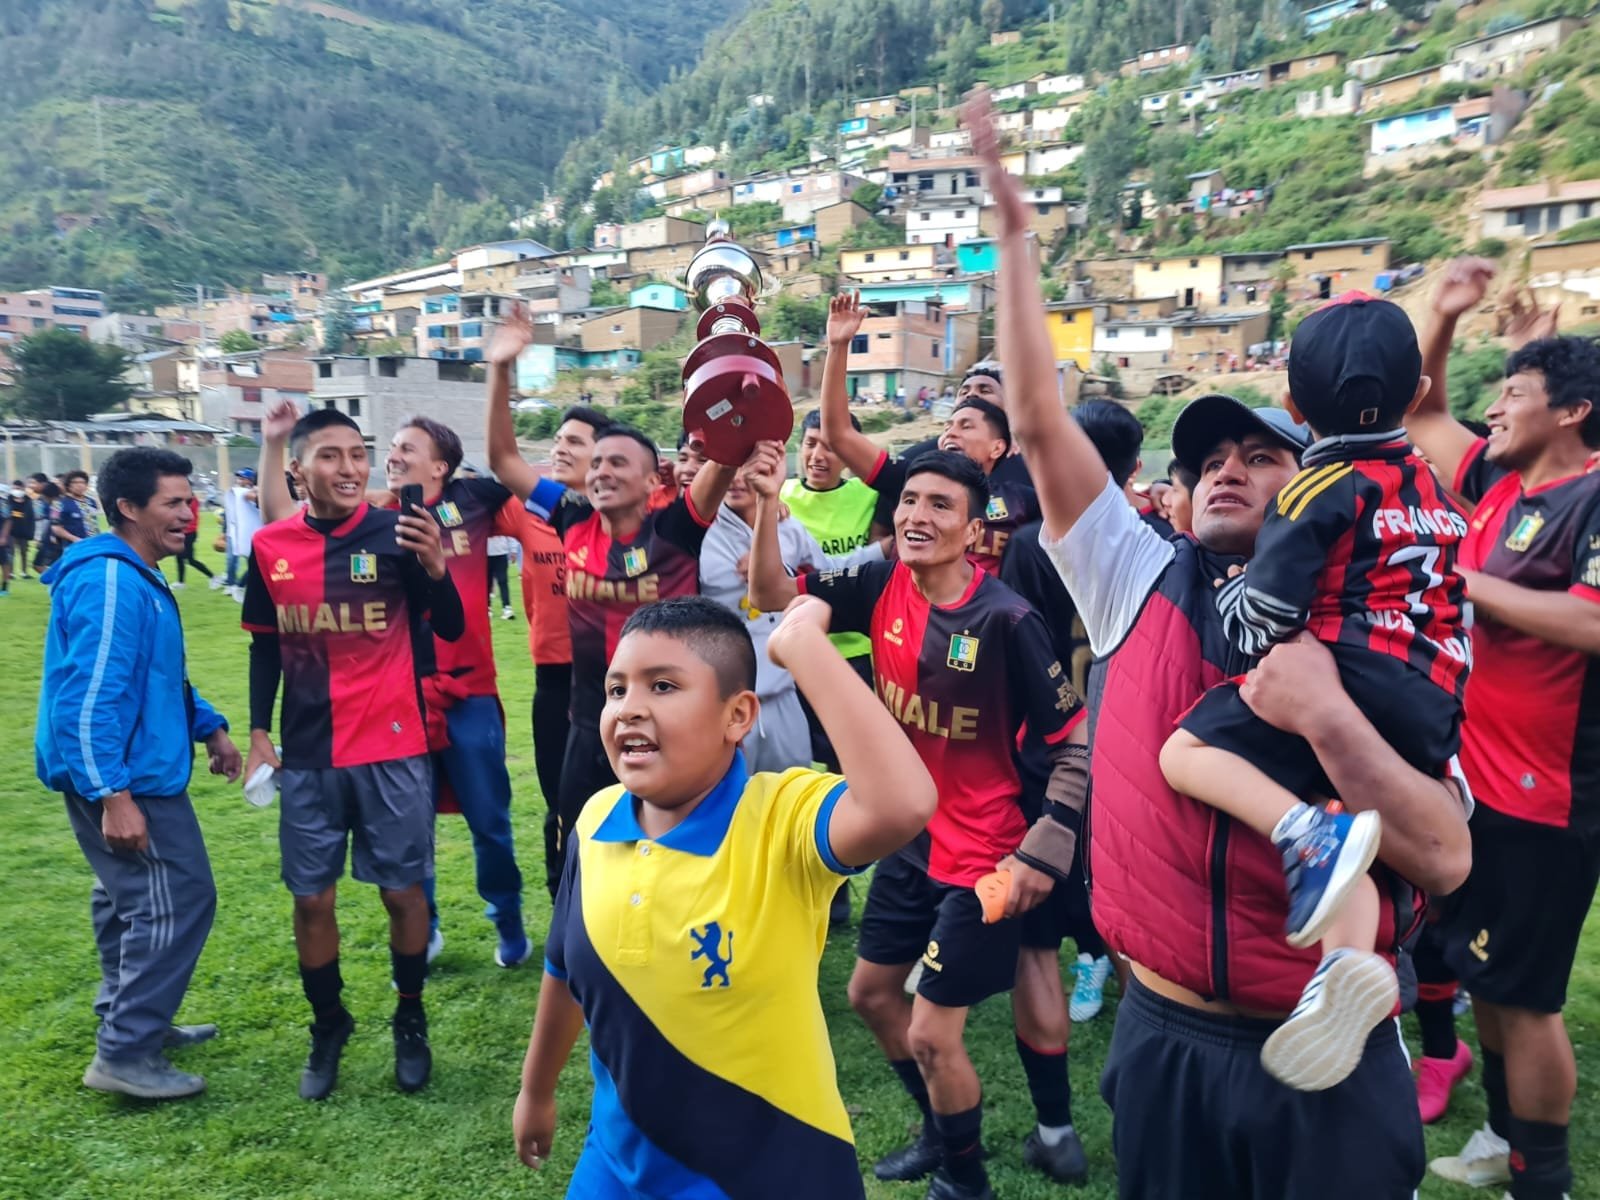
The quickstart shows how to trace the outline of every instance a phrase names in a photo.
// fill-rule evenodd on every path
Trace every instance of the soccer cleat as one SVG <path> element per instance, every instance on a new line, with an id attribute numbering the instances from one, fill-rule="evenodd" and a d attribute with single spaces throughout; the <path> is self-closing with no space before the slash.
<path id="1" fill-rule="evenodd" d="M 1004 919 L 1007 900 L 1009 895 L 1012 878 L 1012 873 L 1008 870 L 1002 869 L 990 873 L 980 878 L 974 886 L 982 911 L 982 923 L 987 924 L 996 923 Z"/>
<path id="2" fill-rule="evenodd" d="M 994 1193 L 987 1181 L 978 1189 L 970 1188 L 957 1182 L 941 1168 L 934 1177 L 925 1195 L 924 1200 L 994 1200 Z"/>
<path id="3" fill-rule="evenodd" d="M 1109 956 L 1094 957 L 1087 954 L 1080 954 L 1073 965 L 1075 981 L 1069 1004 L 1069 1016 L 1072 1023 L 1088 1022 L 1100 1013 L 1104 1001 L 1104 987 L 1111 969 Z"/>
<path id="4" fill-rule="evenodd" d="M 1042 1172 L 1057 1182 L 1068 1184 L 1083 1183 L 1089 1173 L 1086 1155 L 1078 1135 L 1071 1129 L 1053 1146 L 1046 1145 L 1036 1127 L 1025 1137 L 1023 1145 L 1023 1160 L 1029 1166 Z"/>
<path id="5" fill-rule="evenodd" d="M 1275 1079 L 1299 1091 L 1321 1091 L 1346 1079 L 1358 1066 L 1372 1029 L 1392 1012 L 1399 995 L 1395 972 L 1377 955 L 1342 948 L 1327 955 L 1315 971 L 1292 1015 L 1268 1037 L 1261 1051 L 1261 1064 Z"/>
<path id="6" fill-rule="evenodd" d="M 1303 948 L 1317 943 L 1375 859 L 1382 826 L 1377 812 L 1333 813 L 1308 805 L 1280 838 L 1274 839 L 1281 852 L 1289 898 L 1287 940 L 1292 947 Z"/>
<path id="7" fill-rule="evenodd" d="M 933 1172 L 942 1163 L 943 1151 L 936 1139 L 925 1133 L 916 1142 L 891 1152 L 878 1159 L 873 1168 L 874 1175 L 878 1180 L 907 1182 L 921 1180 Z"/>
<path id="8" fill-rule="evenodd" d="M 165 1048 L 181 1048 L 196 1045 L 211 1040 L 217 1036 L 218 1028 L 215 1024 L 182 1025 L 172 1024 L 164 1035 L 163 1044 Z"/>
<path id="9" fill-rule="evenodd" d="M 393 1020 L 393 1031 L 395 1050 L 395 1080 L 400 1091 L 410 1093 L 418 1091 L 428 1083 L 431 1074 L 432 1058 L 427 1035 L 427 1024 L 425 1012 L 419 1006 L 397 1010 Z"/>
<path id="10" fill-rule="evenodd" d="M 179 1071 L 161 1053 L 134 1060 L 108 1060 L 97 1053 L 84 1073 L 83 1082 L 86 1087 L 103 1092 L 121 1094 L 144 1100 L 171 1100 L 191 1097 L 204 1092 L 207 1083 L 202 1076 Z"/>
<path id="11" fill-rule="evenodd" d="M 511 605 L 507 605 L 502 608 L 501 618 L 508 621 L 514 619 L 514 611 Z"/>
<path id="12" fill-rule="evenodd" d="M 169 583 L 170 589 L 174 591 L 185 590 L 187 586 L 185 582 L 179 581 L 173 581 Z"/>
<path id="13" fill-rule="evenodd" d="M 1416 1082 L 1420 1116 L 1423 1124 L 1432 1124 L 1441 1119 L 1448 1109 L 1454 1086 L 1467 1076 L 1474 1062 L 1471 1049 L 1466 1042 L 1458 1040 L 1456 1053 L 1449 1059 L 1423 1057 L 1419 1059 Z"/>
<path id="14" fill-rule="evenodd" d="M 495 922 L 499 931 L 498 942 L 494 957 L 495 964 L 503 968 L 512 968 L 524 962 L 531 954 L 531 944 L 523 928 L 520 913 L 514 913 L 509 918 Z"/>
<path id="15" fill-rule="evenodd" d="M 305 1100 L 321 1101 L 331 1094 L 337 1083 L 340 1058 L 345 1046 L 355 1029 L 355 1023 L 348 1011 L 342 1011 L 341 1018 L 329 1025 L 314 1023 L 309 1027 L 311 1035 L 311 1048 L 299 1085 L 299 1097 Z"/>
<path id="16" fill-rule="evenodd" d="M 1510 1149 L 1508 1142 L 1497 1135 L 1486 1125 L 1476 1130 L 1458 1155 L 1435 1158 L 1429 1164 L 1429 1171 L 1445 1180 L 1473 1187 L 1481 1187 L 1509 1183 L 1511 1179 L 1509 1159 Z"/>
<path id="17" fill-rule="evenodd" d="M 444 948 L 445 940 L 442 931 L 438 925 L 433 925 L 431 929 L 426 949 L 426 961 L 430 966 L 438 957 Z"/>

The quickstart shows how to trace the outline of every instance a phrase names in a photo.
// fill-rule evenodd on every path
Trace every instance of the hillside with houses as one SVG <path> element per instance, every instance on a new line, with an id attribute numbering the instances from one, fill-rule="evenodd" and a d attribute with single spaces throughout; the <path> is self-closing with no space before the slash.
<path id="1" fill-rule="evenodd" d="M 879 425 L 938 411 L 954 380 L 993 349 L 995 210 L 958 119 L 954 82 L 985 82 L 1001 111 L 1005 169 L 1024 180 L 1040 245 L 1057 363 L 1085 372 L 1093 389 L 1133 402 L 1153 429 L 1166 419 L 1163 399 L 1217 386 L 1269 397 L 1280 390 L 1285 339 L 1317 301 L 1353 289 L 1394 296 L 1420 316 L 1430 268 L 1464 250 L 1486 255 L 1576 328 L 1600 323 L 1600 33 L 1591 16 L 1553 1 L 1387 6 L 1380 0 L 1336 0 L 1296 12 L 1269 38 L 1259 25 L 1226 53 L 1207 37 L 1140 47 L 1112 66 L 1069 69 L 1070 36 L 1049 9 L 993 31 L 969 54 L 947 39 L 920 80 L 883 94 L 834 96 L 792 113 L 775 92 L 748 92 L 728 109 L 728 78 L 709 88 L 717 50 L 662 91 L 715 90 L 723 114 L 678 114 L 726 137 L 661 137 L 630 148 L 601 146 L 617 125 L 570 149 L 562 173 L 600 151 L 612 164 L 536 202 L 501 236 L 368 279 L 330 281 L 324 272 L 280 272 L 253 288 L 198 289 L 193 299 L 142 314 L 114 312 L 100 293 L 67 285 L 0 295 L 0 341 L 43 320 L 128 348 L 137 409 L 249 438 L 275 395 L 339 405 L 383 437 L 383 413 L 435 390 L 443 403 L 468 405 L 487 342 L 513 303 L 530 309 L 538 332 L 517 373 L 527 433 L 545 433 L 554 402 L 584 395 L 629 405 L 631 417 L 667 431 L 693 323 L 681 276 L 717 216 L 757 255 L 769 287 L 763 318 L 795 396 L 808 397 L 818 377 L 826 296 L 857 288 L 871 314 L 849 351 L 848 386 L 856 400 L 884 405 Z M 1463 326 L 1473 338 L 1496 333 L 1487 312 Z M 1453 380 L 1452 392 L 1469 408 L 1480 392 Z M 724 39 L 772 14 L 758 5 Z M 1474 371 L 1473 344 L 1462 345 L 1459 369 Z M 748 129 L 787 130 L 752 145 Z"/>

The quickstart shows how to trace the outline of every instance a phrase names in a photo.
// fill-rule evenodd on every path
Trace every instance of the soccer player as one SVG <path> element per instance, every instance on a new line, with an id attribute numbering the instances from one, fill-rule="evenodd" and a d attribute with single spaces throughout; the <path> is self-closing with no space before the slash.
<path id="1" fill-rule="evenodd" d="M 537 516 L 549 522 L 561 537 L 566 553 L 568 612 L 573 652 L 571 722 L 558 799 L 563 846 L 589 796 L 616 781 L 599 734 L 605 672 L 624 621 L 640 605 L 698 591 L 698 558 L 706 531 L 736 470 L 711 461 L 699 469 L 691 485 L 663 509 L 648 509 L 658 464 L 657 447 L 637 430 L 615 424 L 598 432 L 585 479 L 586 494 L 540 475 L 519 454 L 509 406 L 512 365 L 533 336 L 527 314 L 515 309 L 500 326 L 488 350 L 487 448 L 492 470 Z"/>
<path id="2" fill-rule="evenodd" d="M 495 963 L 508 969 L 525 961 L 531 950 L 522 919 L 522 879 L 515 855 L 510 814 L 511 786 L 506 764 L 504 715 L 498 697 L 491 624 L 483 600 L 489 589 L 488 540 L 521 524 L 509 491 L 491 479 L 456 476 L 464 454 L 459 437 L 450 427 L 419 415 L 394 433 L 384 464 L 388 492 L 371 496 L 385 507 L 398 504 L 398 490 L 409 483 L 422 487 L 424 505 L 439 525 L 446 564 L 464 606 L 467 633 L 459 639 L 438 638 L 432 656 L 434 671 L 423 683 L 434 757 L 433 779 L 437 800 L 460 809 L 472 836 L 478 890 L 497 933 Z M 283 401 L 264 418 L 260 500 L 267 519 L 280 521 L 294 510 L 276 465 L 298 412 L 292 401 Z M 430 914 L 429 962 L 436 958 L 443 945 L 432 878 L 426 883 Z"/>
<path id="3" fill-rule="evenodd" d="M 100 469 L 101 494 L 112 530 L 72 546 L 46 574 L 53 587 L 35 734 L 37 770 L 43 784 L 62 793 L 77 842 L 95 877 L 90 907 L 103 980 L 94 1007 L 99 1023 L 96 1054 L 82 1078 L 86 1087 L 151 1100 L 183 1098 L 205 1090 L 204 1078 L 176 1069 L 164 1052 L 215 1036 L 216 1026 L 172 1024 L 214 920 L 217 891 L 189 793 L 195 741 L 205 743 L 212 773 L 238 779 L 241 759 L 228 734 L 228 723 L 188 682 L 179 609 L 157 564 L 182 550 L 192 464 L 171 451 L 134 447 L 115 452 Z"/>
<path id="4" fill-rule="evenodd" d="M 745 619 L 757 653 L 757 694 L 762 704 L 757 724 L 742 748 L 753 771 L 779 771 L 812 763 L 811 731 L 793 677 L 765 655 L 766 641 L 779 623 L 781 612 L 768 612 L 751 605 L 748 598 L 747 565 L 752 546 L 758 496 L 750 482 L 752 477 L 783 480 L 785 451 L 781 442 L 762 443 L 761 454 L 737 472 L 705 538 L 700 559 L 700 591 Z M 791 517 L 779 521 L 778 536 L 785 568 L 791 572 L 840 570 L 862 563 L 884 561 L 884 547 L 876 541 L 839 556 L 826 555 L 802 523 Z"/>
<path id="5" fill-rule="evenodd" d="M 1241 650 L 1254 657 L 1303 628 L 1327 644 L 1339 666 L 1343 687 L 1396 750 L 1418 771 L 1442 771 L 1459 749 L 1460 706 L 1471 655 L 1464 628 L 1464 591 L 1454 558 L 1467 524 L 1407 441 L 1399 423 L 1429 388 L 1411 319 L 1397 305 L 1351 292 L 1308 316 L 1295 334 L 1286 406 L 1318 439 L 1303 455 L 1301 473 L 1282 490 L 1259 535 L 1249 570 L 1232 578 L 1217 594 L 1225 630 Z M 1304 1091 L 1333 1087 L 1357 1067 L 1369 1031 L 1390 1014 L 1399 993 L 1394 971 L 1373 949 L 1379 918 L 1379 896 L 1367 872 L 1377 852 L 1382 820 L 1375 811 L 1350 815 L 1305 802 L 1332 790 L 1309 745 L 1259 720 L 1231 682 L 1219 685 L 1185 715 L 1160 755 L 1164 775 L 1177 792 L 1218 808 L 1274 842 L 1282 853 L 1289 902 L 1288 943 L 1296 948 L 1322 942 L 1322 959 L 1289 1019 L 1263 1045 L 1263 1065 L 1276 1079 Z M 1174 451 L 1196 475 L 1205 473 L 1209 439 L 1174 435 Z M 1208 406 L 1223 411 L 1238 406 L 1230 397 L 1202 398 L 1189 407 L 1188 431 Z"/>
<path id="6" fill-rule="evenodd" d="M 566 599 L 566 555 L 559 536 L 548 522 L 518 506 L 518 537 L 522 545 L 521 583 L 536 681 L 531 710 L 536 775 L 546 807 L 543 828 L 546 885 L 551 898 L 555 896 L 561 872 L 557 799 L 569 726 L 572 651 Z M 551 456 L 550 477 L 581 492 L 593 450 L 595 433 L 611 422 L 601 411 L 578 404 L 567 409 L 556 431 Z"/>
<path id="7" fill-rule="evenodd" d="M 1018 529 L 1039 517 L 1033 487 L 1016 481 L 1008 474 L 993 474 L 1011 452 L 1011 434 L 1003 408 L 975 395 L 959 401 L 938 441 L 938 450 L 961 452 L 983 470 L 988 494 L 980 535 L 970 551 L 974 563 L 997 575 L 1008 541 Z M 876 446 L 850 419 L 845 383 L 848 349 L 869 311 L 860 304 L 859 292 L 836 295 L 830 303 L 827 335 L 829 350 L 823 373 L 820 410 L 822 436 L 849 469 L 880 494 L 898 495 L 913 457 L 894 458 Z"/>
<path id="8" fill-rule="evenodd" d="M 298 419 L 290 435 L 292 467 L 308 508 L 254 533 L 242 621 L 251 634 L 251 742 L 246 778 L 264 762 L 279 770 L 282 877 L 294 900 L 294 929 L 303 989 L 313 1012 L 310 1055 L 299 1086 L 302 1099 L 323 1100 L 336 1085 L 340 1055 L 355 1026 L 342 1001 L 335 891 L 352 842 L 352 875 L 378 887 L 389 916 L 392 972 L 399 997 L 393 1023 L 396 1083 L 407 1093 L 424 1087 L 432 1070 L 422 992 L 427 971 L 428 913 L 423 883 L 433 874 L 433 784 L 420 679 L 429 672 L 435 639 L 456 640 L 466 631 L 461 599 L 448 571 L 438 526 L 424 508 L 405 515 L 374 508 L 364 499 L 371 469 L 360 429 L 349 416 L 324 408 Z M 282 762 L 270 734 L 280 678 L 284 684 L 281 722 Z"/>
<path id="9" fill-rule="evenodd" d="M 1012 988 L 1018 969 L 1020 921 L 984 925 L 973 884 L 999 866 L 1015 876 L 1008 916 L 1036 906 L 1071 869 L 1083 797 L 1082 707 L 1054 653 L 1044 622 L 1020 597 L 968 558 L 988 500 L 983 472 L 963 454 L 937 451 L 910 463 L 895 517 L 898 562 L 861 566 L 843 574 L 788 576 L 776 551 L 776 483 L 751 479 L 762 497 L 750 567 L 751 602 L 761 608 L 779 608 L 798 594 L 817 595 L 833 608 L 832 627 L 871 634 L 877 694 L 906 731 L 939 785 L 939 807 L 923 838 L 879 864 L 867 894 L 850 996 L 925 1118 L 920 1141 L 876 1163 L 879 1179 L 918 1179 L 936 1170 L 929 1200 L 990 1197 L 981 1151 L 981 1085 L 963 1044 L 969 1006 Z M 1054 764 L 1044 803 L 1024 795 L 1013 752 L 1023 722 L 1052 749 Z M 1065 1054 L 1034 1065 L 1061 1101 L 1066 1088 Z M 903 989 L 920 954 L 924 968 L 910 1006 Z M 1067 1127 L 1050 1126 L 1055 1145 L 1077 1145 Z M 1054 972 L 1055 1003 L 1060 1005 L 1059 969 Z M 1029 823 L 1046 806 L 1050 816 Z"/>
<path id="10" fill-rule="evenodd" d="M 1474 607 L 1473 667 L 1466 694 L 1461 759 L 1478 805 L 1471 819 L 1473 872 L 1440 924 L 1446 961 L 1472 995 L 1489 1119 L 1459 1154 L 1432 1162 L 1436 1175 L 1478 1185 L 1508 1182 L 1516 1200 L 1559 1198 L 1572 1183 L 1567 1134 L 1577 1084 L 1575 1059 L 1561 1013 L 1580 936 L 1600 875 L 1600 474 L 1591 470 L 1591 456 L 1600 444 L 1600 347 L 1590 338 L 1556 337 L 1551 319 L 1508 356 L 1501 392 L 1486 414 L 1488 439 L 1477 438 L 1453 418 L 1445 394 L 1430 395 L 1406 423 L 1419 448 L 1473 509 L 1459 560 Z M 1451 265 L 1434 300 L 1435 320 L 1425 342 L 1425 369 L 1443 374 L 1459 316 L 1481 306 L 1494 266 L 1470 258 Z"/>
<path id="11" fill-rule="evenodd" d="M 1157 753 L 1177 720 L 1209 688 L 1247 665 L 1223 634 L 1213 584 L 1250 555 L 1268 503 L 1295 474 L 1306 437 L 1282 409 L 1238 407 L 1208 414 L 1208 469 L 1195 495 L 1195 536 L 1164 540 L 1137 517 L 1089 440 L 1055 400 L 1057 379 L 1024 199 L 1002 166 L 991 106 L 980 92 L 965 114 L 1000 215 L 999 335 L 1011 382 L 1010 420 L 1035 469 L 1044 521 L 1040 542 L 1072 595 L 1098 658 L 1094 671 L 1093 837 L 1088 842 L 1096 923 L 1113 949 L 1132 961 L 1100 1089 L 1112 1109 L 1119 1190 L 1126 1200 L 1281 1200 L 1286 1196 L 1409 1195 L 1421 1177 L 1424 1148 L 1410 1068 L 1393 1025 L 1376 1030 L 1356 1074 L 1342 1087 L 1308 1095 L 1282 1086 L 1263 1071 L 1258 1056 L 1269 1024 L 1253 1017 L 1287 1015 L 1316 966 L 1315 955 L 1288 947 L 1281 930 L 1287 909 L 1278 854 L 1268 840 L 1172 790 L 1160 773 Z M 1408 766 L 1349 701 L 1327 648 L 1304 636 L 1273 647 L 1244 684 L 1244 697 L 1265 720 L 1309 739 L 1348 809 L 1382 811 L 1384 883 L 1393 896 L 1380 937 L 1390 951 L 1417 916 L 1409 884 L 1439 895 L 1466 879 L 1469 847 L 1462 792 Z M 1360 1147 L 1348 1153 L 1305 1153 L 1306 1145 Z"/>
<path id="12" fill-rule="evenodd" d="M 693 1195 L 742 1200 L 847 1200 L 865 1195 L 817 988 L 828 906 L 839 879 L 892 852 L 923 829 L 935 807 L 934 784 L 903 732 L 827 642 L 827 607 L 809 599 L 796 604 L 768 640 L 768 652 L 810 695 L 843 759 L 848 778 L 804 769 L 752 774 L 739 747 L 759 717 L 754 649 L 744 620 L 705 597 L 678 597 L 636 609 L 624 625 L 605 678 L 603 743 L 622 785 L 604 789 L 583 811 L 568 856 L 546 949 L 546 966 L 513 1120 L 517 1153 L 532 1168 L 548 1157 L 556 1126 L 556 1084 L 580 1032 L 588 1024 L 595 1089 L 584 1148 L 566 1194 L 573 1200 L 666 1200 Z"/>

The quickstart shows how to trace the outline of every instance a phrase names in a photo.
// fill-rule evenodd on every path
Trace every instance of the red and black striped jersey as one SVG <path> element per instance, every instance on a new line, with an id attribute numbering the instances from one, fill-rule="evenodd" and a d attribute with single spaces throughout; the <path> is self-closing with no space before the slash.
<path id="1" fill-rule="evenodd" d="M 1590 831 L 1600 827 L 1600 658 L 1552 644 L 1478 613 L 1473 629 L 1474 666 L 1467 690 L 1460 759 L 1476 799 L 1505 814 L 1535 823 Z M 1534 590 L 1566 593 L 1600 604 L 1600 472 L 1571 476 L 1525 490 L 1520 476 L 1488 463 L 1481 439 L 1463 460 L 1454 489 L 1475 505 L 1461 553 L 1462 566 Z"/>
<path id="2" fill-rule="evenodd" d="M 584 498 L 553 480 L 541 479 L 526 503 L 527 511 L 548 521 L 560 536 L 566 553 L 566 582 L 573 671 L 572 722 L 580 727 L 597 728 L 604 703 L 604 677 L 626 619 L 640 606 L 671 597 L 699 593 L 699 554 L 708 523 L 695 512 L 687 491 L 661 509 L 647 512 L 639 529 L 627 540 L 613 538 L 603 527 L 600 516 Z"/>
<path id="3" fill-rule="evenodd" d="M 396 540 L 397 513 L 362 504 L 347 520 L 321 530 L 305 510 L 261 528 L 254 536 L 246 579 L 241 625 L 255 634 L 277 634 L 283 679 L 280 731 L 284 764 L 299 769 L 364 765 L 428 752 L 420 677 L 433 671 L 434 638 L 428 623 L 427 598 L 433 586 L 414 554 L 400 549 Z"/>
<path id="4" fill-rule="evenodd" d="M 1402 659 L 1459 704 L 1471 660 L 1471 645 L 1464 626 L 1464 585 L 1455 565 L 1457 549 L 1467 532 L 1467 522 L 1401 433 L 1382 439 L 1326 439 L 1307 452 L 1304 469 L 1283 489 L 1269 509 L 1246 571 L 1228 582 L 1217 597 L 1225 628 L 1234 643 L 1254 656 L 1303 627 L 1319 639 Z"/>
<path id="5" fill-rule="evenodd" d="M 494 535 L 516 536 L 517 514 L 501 515 L 512 495 L 508 489 L 494 480 L 480 479 L 451 479 L 438 496 L 423 502 L 441 528 L 441 538 L 448 571 L 462 599 L 467 627 L 465 636 L 454 642 L 436 639 L 434 654 L 437 671 L 463 682 L 467 695 L 493 695 L 496 691 L 496 672 L 487 602 L 489 591 L 487 540 Z"/>
<path id="6" fill-rule="evenodd" d="M 875 686 L 881 700 L 902 725 L 936 783 L 940 802 L 927 828 L 907 850 L 936 881 L 968 887 L 1019 846 L 1029 826 L 1015 754 L 1018 733 L 1025 721 L 1048 745 L 1059 745 L 1084 716 L 1082 704 L 1059 661 L 1041 617 L 1018 594 L 978 567 L 965 593 L 951 606 L 934 606 L 918 591 L 909 567 L 896 561 L 797 577 L 799 590 L 827 601 L 833 610 L 831 631 L 865 633 L 871 637 Z"/>
<path id="7" fill-rule="evenodd" d="M 1022 527 L 1040 519 L 1040 511 L 1035 490 L 1010 472 L 1003 474 L 998 469 L 988 477 L 989 496 L 978 541 L 967 555 L 970 562 L 997 577 L 1010 540 Z M 892 526 L 894 507 L 904 486 L 908 470 L 915 460 L 909 457 L 892 458 L 885 450 L 865 482 L 892 501 L 884 510 L 888 518 L 884 523 Z"/>

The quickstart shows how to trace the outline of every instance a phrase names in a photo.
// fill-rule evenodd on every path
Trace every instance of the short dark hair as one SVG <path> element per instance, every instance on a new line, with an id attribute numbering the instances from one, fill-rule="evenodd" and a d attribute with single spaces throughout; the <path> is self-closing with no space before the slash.
<path id="1" fill-rule="evenodd" d="M 595 407 L 584 404 L 579 404 L 568 407 L 562 414 L 561 423 L 576 421 L 589 425 L 595 433 L 613 423 L 612 419 Z"/>
<path id="2" fill-rule="evenodd" d="M 757 667 L 756 654 L 746 621 L 730 609 L 704 596 L 679 596 L 637 608 L 627 619 L 621 631 L 622 639 L 632 633 L 661 634 L 683 642 L 715 671 L 721 696 L 725 699 L 740 691 L 755 690 Z"/>
<path id="3" fill-rule="evenodd" d="M 659 466 L 660 454 L 654 442 L 641 431 L 633 426 L 618 422 L 612 422 L 595 431 L 595 443 L 607 438 L 620 437 L 631 440 L 646 450 L 651 460 Z"/>
<path id="4" fill-rule="evenodd" d="M 975 364 L 966 371 L 962 377 L 962 383 L 976 376 L 983 376 L 991 378 L 1003 386 L 1003 379 L 1000 364 L 994 361 L 984 361 Z"/>
<path id="5" fill-rule="evenodd" d="M 805 415 L 802 422 L 802 438 L 805 430 L 821 430 L 821 417 L 820 408 L 809 410 Z M 862 431 L 860 421 L 854 413 L 848 413 L 851 426 L 858 432 Z"/>
<path id="6" fill-rule="evenodd" d="M 981 517 L 986 510 L 990 496 L 988 480 L 980 466 L 965 455 L 951 451 L 933 450 L 918 456 L 910 465 L 906 473 L 906 482 L 920 474 L 935 474 L 965 487 L 968 494 L 968 520 Z"/>
<path id="7" fill-rule="evenodd" d="M 34 472 L 27 477 L 29 481 L 39 484 L 44 484 L 50 481 L 48 477 L 44 472 Z"/>
<path id="8" fill-rule="evenodd" d="M 1199 482 L 1199 477 L 1176 459 L 1172 459 L 1168 464 L 1167 477 L 1192 495 Z"/>
<path id="9" fill-rule="evenodd" d="M 39 486 L 41 494 L 46 500 L 53 500 L 62 496 L 63 492 L 62 488 L 55 482 L 50 480 L 47 480 Z"/>
<path id="10" fill-rule="evenodd" d="M 81 469 L 76 469 L 66 473 L 62 478 L 64 484 L 69 485 L 75 481 L 80 479 L 86 483 L 88 483 L 90 479 L 89 473 Z"/>
<path id="11" fill-rule="evenodd" d="M 314 409 L 299 418 L 293 428 L 290 437 L 291 456 L 298 461 L 304 450 L 305 443 L 312 435 L 325 429 L 336 427 L 346 427 L 360 434 L 361 430 L 357 422 L 349 416 L 335 409 Z"/>
<path id="12" fill-rule="evenodd" d="M 1088 400 L 1073 409 L 1073 416 L 1098 451 L 1117 487 L 1124 487 L 1136 469 L 1144 435 L 1142 426 L 1132 412 L 1115 402 L 1104 400 Z"/>
<path id="13" fill-rule="evenodd" d="M 976 396 L 971 396 L 956 405 L 952 411 L 952 415 L 965 409 L 970 409 L 979 413 L 990 427 L 1005 443 L 1008 453 L 1012 443 L 1009 421 L 1004 410 L 992 402 Z"/>
<path id="14" fill-rule="evenodd" d="M 420 429 L 432 439 L 438 456 L 447 466 L 447 479 L 454 474 L 461 464 L 464 456 L 461 440 L 454 430 L 443 424 L 425 416 L 418 415 L 408 420 L 403 428 L 410 427 Z"/>
<path id="15" fill-rule="evenodd" d="M 120 527 L 127 518 L 120 512 L 119 501 L 126 500 L 135 508 L 144 508 L 154 495 L 162 477 L 179 476 L 187 480 L 194 470 L 190 460 L 170 450 L 148 447 L 134 447 L 117 451 L 100 468 L 98 478 L 101 505 L 112 527 Z"/>
<path id="16" fill-rule="evenodd" d="M 1561 336 L 1533 341 L 1510 354 L 1504 371 L 1507 376 L 1524 372 L 1537 372 L 1542 375 L 1551 408 L 1570 408 L 1588 400 L 1592 407 L 1579 432 L 1583 443 L 1590 448 L 1600 447 L 1600 341 L 1583 337 Z"/>

